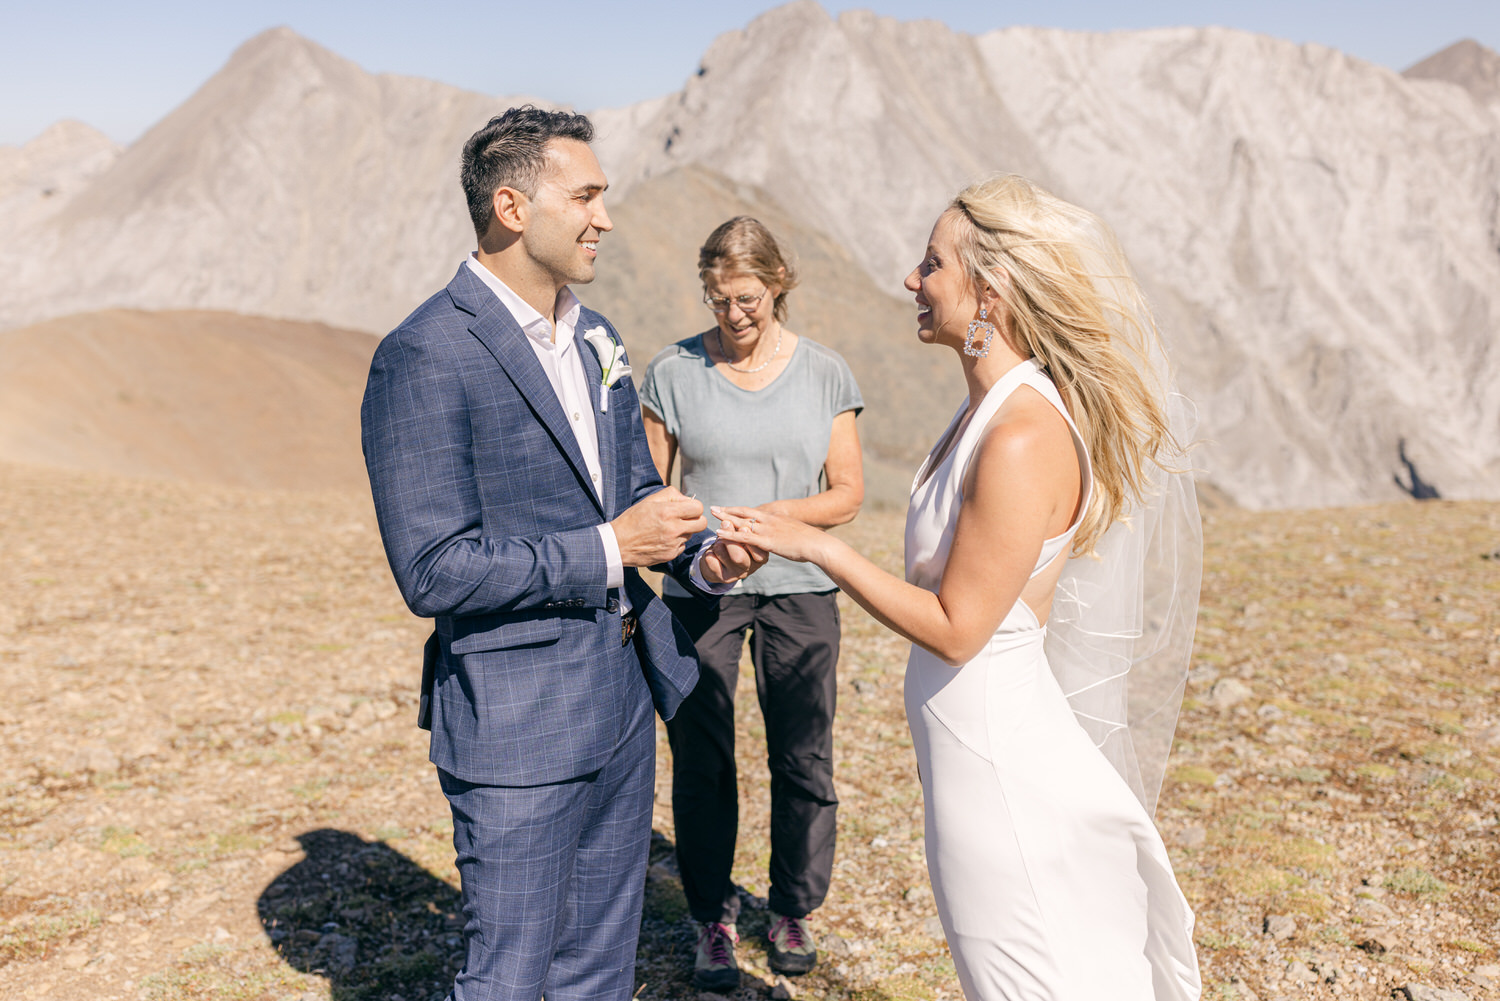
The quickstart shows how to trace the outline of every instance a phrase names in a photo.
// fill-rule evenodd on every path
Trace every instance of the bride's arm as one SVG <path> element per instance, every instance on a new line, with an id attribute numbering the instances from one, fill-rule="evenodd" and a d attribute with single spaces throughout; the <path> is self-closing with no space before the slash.
<path id="1" fill-rule="evenodd" d="M 1056 431 L 1045 422 L 1021 418 L 1003 421 L 990 429 L 974 457 L 964 488 L 965 496 L 939 592 L 935 594 L 881 570 L 841 540 L 796 521 L 749 508 L 714 508 L 721 521 L 719 537 L 753 544 L 794 560 L 812 562 L 824 570 L 849 596 L 887 626 L 951 664 L 964 664 L 983 647 L 1020 595 L 1067 492 L 1068 466 L 1058 455 L 1072 461 L 1076 503 L 1076 462 L 1069 437 L 1059 450 Z M 1062 517 L 1066 526 L 1071 508 Z"/>

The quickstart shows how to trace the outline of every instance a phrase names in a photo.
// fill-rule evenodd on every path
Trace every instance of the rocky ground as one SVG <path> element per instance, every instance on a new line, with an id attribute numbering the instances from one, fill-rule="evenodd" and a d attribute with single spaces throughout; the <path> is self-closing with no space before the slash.
<path id="1" fill-rule="evenodd" d="M 0 465 L 0 789 L 0 998 L 422 1001 L 441 996 L 460 956 L 450 823 L 412 719 L 423 624 L 406 613 L 388 577 L 366 499 L 358 495 L 274 493 L 122 480 Z M 1208 998 L 1500 998 L 1500 681 L 1500 504 L 1434 502 L 1359 509 L 1211 514 L 1197 657 L 1158 818 L 1193 906 Z M 816 918 L 826 959 L 813 975 L 779 985 L 764 966 L 767 783 L 755 699 L 740 699 L 745 823 L 735 872 L 746 893 L 743 1001 L 787 993 L 808 999 L 956 999 L 958 988 L 925 881 L 920 801 L 900 700 L 904 646 L 855 609 L 846 610 L 838 737 L 840 845 L 831 897 Z M 661 788 L 639 968 L 640 998 L 687 998 L 692 929 L 672 863 L 672 816 Z M 899 564 L 899 517 L 874 512 L 848 534 L 890 567 Z"/>

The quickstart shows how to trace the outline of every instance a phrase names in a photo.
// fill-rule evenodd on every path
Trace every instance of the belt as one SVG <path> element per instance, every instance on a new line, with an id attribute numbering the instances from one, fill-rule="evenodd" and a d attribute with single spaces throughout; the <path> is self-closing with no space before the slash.
<path id="1" fill-rule="evenodd" d="M 637 632 L 639 621 L 638 615 L 632 612 L 622 616 L 621 623 L 621 643 L 622 647 L 628 644 Z"/>

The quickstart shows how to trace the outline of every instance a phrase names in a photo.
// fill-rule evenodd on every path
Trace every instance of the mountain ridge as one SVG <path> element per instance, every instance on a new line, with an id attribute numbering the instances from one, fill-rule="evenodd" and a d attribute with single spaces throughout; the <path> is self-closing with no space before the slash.
<path id="1" fill-rule="evenodd" d="M 694 219 L 749 210 L 781 218 L 800 244 L 836 247 L 858 271 L 826 270 L 875 307 L 882 344 L 900 343 L 912 320 L 899 286 L 937 213 L 960 186 L 994 170 L 1015 170 L 1096 211 L 1117 230 L 1155 305 L 1184 389 L 1200 406 L 1207 479 L 1248 507 L 1336 504 L 1394 499 L 1398 441 L 1445 497 L 1500 496 L 1500 438 L 1473 429 L 1500 426 L 1500 348 L 1500 112 L 1457 85 L 1394 73 L 1331 50 L 1213 27 L 1094 34 L 1014 27 L 969 37 L 932 21 L 903 23 L 859 11 L 831 17 L 811 0 L 800 0 L 717 38 L 681 91 L 626 108 L 595 111 L 598 153 L 613 182 L 610 209 L 629 221 L 603 240 L 598 286 L 580 294 L 643 330 L 622 329 L 631 348 L 691 334 L 705 321 L 680 285 L 693 283 L 692 252 L 705 235 L 672 222 L 671 180 L 693 176 Z M 50 213 L 22 216 L 0 197 L 0 222 L 20 237 L 0 247 L 0 328 L 101 307 L 208 308 L 385 331 L 447 280 L 473 243 L 456 178 L 459 146 L 488 117 L 514 102 L 411 78 L 373 75 L 283 28 L 248 41 L 202 89 Z M 940 381 L 919 390 L 870 352 L 870 446 L 877 455 L 903 462 L 953 409 L 931 401 L 953 389 Z M 866 316 L 836 287 L 806 284 L 796 299 L 832 331 L 840 314 Z M 611 263 L 635 256 L 635 284 L 611 280 Z"/>

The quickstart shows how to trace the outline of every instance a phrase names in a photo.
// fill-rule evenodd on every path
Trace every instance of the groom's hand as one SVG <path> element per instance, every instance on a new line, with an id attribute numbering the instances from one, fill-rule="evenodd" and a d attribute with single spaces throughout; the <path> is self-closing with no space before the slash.
<path id="1" fill-rule="evenodd" d="M 705 581 L 714 584 L 729 583 L 743 579 L 765 564 L 769 555 L 766 551 L 756 547 L 718 539 L 702 557 L 698 567 Z"/>
<path id="2" fill-rule="evenodd" d="M 621 555 L 623 565 L 639 567 L 664 563 L 681 554 L 689 538 L 707 527 L 702 504 L 681 494 L 676 488 L 668 486 L 651 494 L 622 513 L 611 523 Z"/>

